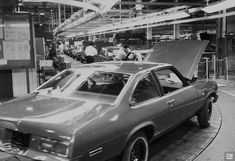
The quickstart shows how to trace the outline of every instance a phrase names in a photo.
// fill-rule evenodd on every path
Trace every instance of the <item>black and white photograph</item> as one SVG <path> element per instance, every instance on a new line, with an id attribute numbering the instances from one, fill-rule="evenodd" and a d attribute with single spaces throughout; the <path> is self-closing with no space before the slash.
<path id="1" fill-rule="evenodd" d="M 235 161 L 235 0 L 0 0 L 0 161 Z"/>

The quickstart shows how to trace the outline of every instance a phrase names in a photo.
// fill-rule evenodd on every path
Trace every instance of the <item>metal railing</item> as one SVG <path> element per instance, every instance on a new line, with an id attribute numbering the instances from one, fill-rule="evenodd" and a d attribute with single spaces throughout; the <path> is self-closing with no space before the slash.
<path id="1" fill-rule="evenodd" d="M 206 79 L 207 81 L 212 79 L 213 80 L 215 81 L 219 79 L 221 80 L 225 80 L 223 82 L 228 85 L 229 83 L 229 75 L 228 62 L 228 58 L 226 57 L 222 59 L 220 59 L 213 55 L 211 59 L 210 59 L 207 57 L 203 57 L 201 61 L 199 63 L 199 71 L 198 76 L 199 74 L 199 79 Z"/>

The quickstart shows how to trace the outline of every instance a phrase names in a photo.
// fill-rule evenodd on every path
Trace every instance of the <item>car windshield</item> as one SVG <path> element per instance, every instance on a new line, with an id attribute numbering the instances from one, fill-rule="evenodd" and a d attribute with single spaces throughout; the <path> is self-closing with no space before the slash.
<path id="1" fill-rule="evenodd" d="M 66 96 L 74 98 L 88 99 L 88 100 L 112 103 L 114 102 L 122 90 L 127 82 L 130 76 L 129 74 L 118 73 L 102 71 L 88 70 L 67 70 L 62 72 L 44 84 L 35 91 L 41 94 L 47 94 L 55 96 Z"/>
<path id="2" fill-rule="evenodd" d="M 118 73 L 108 72 L 95 72 L 85 80 L 84 80 L 78 88 L 74 91 L 73 96 L 73 97 L 84 98 L 94 100 L 98 100 L 112 103 L 118 96 L 124 87 L 128 80 L 130 76 L 131 75 Z"/>

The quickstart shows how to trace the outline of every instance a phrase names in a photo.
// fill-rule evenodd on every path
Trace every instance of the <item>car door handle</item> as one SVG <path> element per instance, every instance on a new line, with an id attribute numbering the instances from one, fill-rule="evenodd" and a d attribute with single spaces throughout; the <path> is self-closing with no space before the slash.
<path id="1" fill-rule="evenodd" d="M 170 99 L 172 100 L 167 101 L 167 104 L 171 106 L 172 107 L 174 105 L 175 99 Z"/>

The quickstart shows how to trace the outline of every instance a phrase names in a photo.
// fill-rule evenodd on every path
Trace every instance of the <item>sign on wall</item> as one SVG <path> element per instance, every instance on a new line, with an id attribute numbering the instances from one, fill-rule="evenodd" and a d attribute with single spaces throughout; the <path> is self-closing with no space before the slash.
<path id="1" fill-rule="evenodd" d="M 1 14 L 0 17 L 0 62 L 5 62 L 0 64 L 0 69 L 26 68 L 33 68 L 35 63 L 35 59 L 33 47 L 33 37 L 32 24 L 30 14 L 26 13 L 13 13 L 9 14 Z M 7 62 L 6 64 L 4 63 Z"/>

